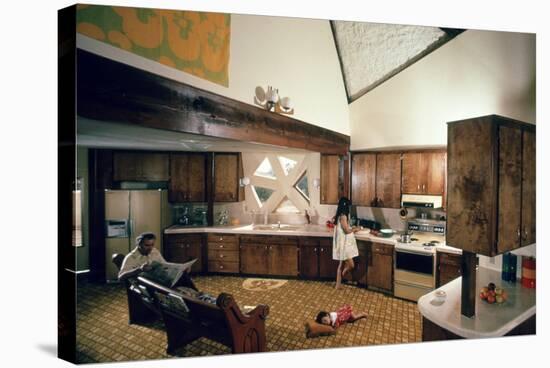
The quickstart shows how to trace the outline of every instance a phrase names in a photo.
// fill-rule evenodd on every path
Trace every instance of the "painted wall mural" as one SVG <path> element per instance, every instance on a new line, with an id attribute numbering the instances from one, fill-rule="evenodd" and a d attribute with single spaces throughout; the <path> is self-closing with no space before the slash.
<path id="1" fill-rule="evenodd" d="M 85 5 L 79 4 L 77 8 L 77 32 L 81 34 L 196 76 L 227 87 L 229 82 L 228 71 L 230 48 L 230 14 L 203 12 L 92 5 Z"/>

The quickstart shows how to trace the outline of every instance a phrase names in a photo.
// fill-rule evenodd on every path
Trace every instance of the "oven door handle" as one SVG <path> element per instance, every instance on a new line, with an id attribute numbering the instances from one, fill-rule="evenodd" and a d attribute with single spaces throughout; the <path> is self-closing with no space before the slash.
<path id="1" fill-rule="evenodd" d="M 405 253 L 419 255 L 423 256 L 434 257 L 434 253 L 428 253 L 424 252 L 405 249 L 395 249 L 396 254 L 397 253 L 400 252 Z"/>

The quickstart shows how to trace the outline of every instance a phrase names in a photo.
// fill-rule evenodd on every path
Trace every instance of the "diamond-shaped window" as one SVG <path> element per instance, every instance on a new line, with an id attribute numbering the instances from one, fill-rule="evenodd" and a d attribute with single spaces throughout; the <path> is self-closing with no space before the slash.
<path id="1" fill-rule="evenodd" d="M 257 200 L 260 207 L 270 198 L 274 191 L 274 190 L 267 188 L 256 186 L 252 186 L 253 190 L 256 195 Z"/>
<path id="2" fill-rule="evenodd" d="M 278 156 L 279 161 L 284 172 L 286 176 L 288 176 L 290 172 L 294 169 L 297 164 L 297 161 L 282 156 Z"/>
<path id="3" fill-rule="evenodd" d="M 294 186 L 295 189 L 308 201 L 310 200 L 308 186 L 308 177 L 307 172 L 306 170 L 298 180 Z"/>
<path id="4" fill-rule="evenodd" d="M 276 179 L 276 177 L 274 173 L 270 162 L 268 158 L 266 157 L 258 167 L 253 175 L 271 179 Z"/>
<path id="5" fill-rule="evenodd" d="M 273 212 L 276 213 L 300 213 L 300 211 L 294 204 L 294 203 L 285 196 L 283 199 Z"/>

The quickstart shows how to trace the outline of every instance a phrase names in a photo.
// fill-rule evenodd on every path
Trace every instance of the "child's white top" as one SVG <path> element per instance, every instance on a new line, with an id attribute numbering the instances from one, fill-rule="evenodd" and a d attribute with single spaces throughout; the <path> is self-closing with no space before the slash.
<path id="1" fill-rule="evenodd" d="M 335 312 L 330 312 L 329 314 L 331 322 L 331 326 L 335 326 L 335 325 L 337 318 L 337 313 Z"/>

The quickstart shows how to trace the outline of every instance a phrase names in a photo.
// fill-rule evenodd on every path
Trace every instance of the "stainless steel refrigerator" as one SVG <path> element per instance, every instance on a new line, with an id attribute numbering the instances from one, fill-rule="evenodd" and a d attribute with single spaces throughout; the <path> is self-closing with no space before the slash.
<path id="1" fill-rule="evenodd" d="M 115 253 L 128 254 L 135 246 L 135 239 L 141 232 L 152 232 L 157 236 L 156 245 L 157 249 L 162 252 L 162 237 L 164 229 L 170 225 L 170 210 L 167 198 L 167 190 L 105 190 L 105 242 L 106 246 L 105 259 L 106 281 L 117 281 L 118 270 L 111 260 L 111 256 Z"/>

